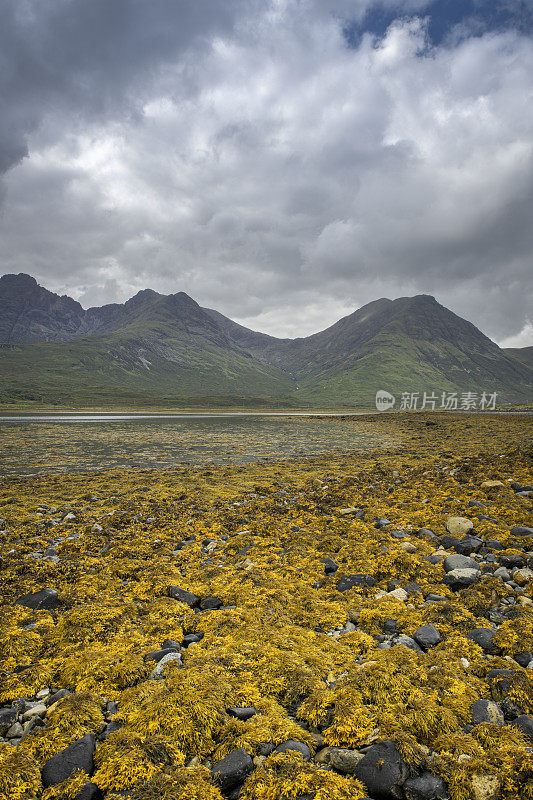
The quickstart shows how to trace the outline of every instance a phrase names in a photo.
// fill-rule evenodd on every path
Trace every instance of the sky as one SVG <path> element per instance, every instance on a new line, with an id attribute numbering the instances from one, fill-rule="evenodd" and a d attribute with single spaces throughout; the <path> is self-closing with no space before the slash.
<path id="1" fill-rule="evenodd" d="M 373 299 L 428 293 L 504 346 L 533 345 L 533 0 L 139 0 L 0 0 L 0 273 L 27 272 L 49 289 L 75 297 L 84 307 L 124 301 L 147 286 L 163 293 L 182 292 L 248 326 L 277 336 L 303 336 L 322 329 Z"/>

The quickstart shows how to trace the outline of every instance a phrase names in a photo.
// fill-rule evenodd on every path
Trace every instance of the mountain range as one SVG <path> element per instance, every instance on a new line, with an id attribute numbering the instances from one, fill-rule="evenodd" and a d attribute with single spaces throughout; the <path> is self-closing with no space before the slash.
<path id="1" fill-rule="evenodd" d="M 320 332 L 303 338 L 280 339 L 242 327 L 215 310 L 204 308 L 183 292 L 165 296 L 147 288 L 124 303 L 86 309 L 70 297 L 49 292 L 27 274 L 10 274 L 0 277 L 0 401 L 4 406 L 143 407 L 247 406 L 321 408 L 372 408 L 376 391 L 381 388 L 397 396 L 404 392 L 451 392 L 498 393 L 498 402 L 529 403 L 533 400 L 533 348 L 503 350 L 473 325 L 450 311 L 428 295 L 375 300 Z"/>

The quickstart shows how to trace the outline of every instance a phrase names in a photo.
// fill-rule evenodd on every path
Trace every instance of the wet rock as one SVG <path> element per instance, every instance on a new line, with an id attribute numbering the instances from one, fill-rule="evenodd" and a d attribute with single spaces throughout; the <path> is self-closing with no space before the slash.
<path id="1" fill-rule="evenodd" d="M 160 662 L 162 658 L 170 653 L 174 653 L 178 651 L 178 648 L 174 647 L 166 648 L 156 651 L 145 654 L 143 658 L 144 662 L 153 661 Z"/>
<path id="2" fill-rule="evenodd" d="M 217 597 L 209 596 L 200 601 L 200 606 L 201 610 L 217 610 L 223 606 L 223 601 Z"/>
<path id="3" fill-rule="evenodd" d="M 446 528 L 450 535 L 456 537 L 462 537 L 470 533 L 473 528 L 473 522 L 467 518 L 461 517 L 449 517 L 446 524 Z"/>
<path id="4" fill-rule="evenodd" d="M 211 774 L 214 782 L 220 787 L 223 792 L 227 792 L 243 782 L 247 776 L 253 769 L 253 760 L 244 749 L 239 748 L 229 753 L 224 759 L 215 764 L 211 770 Z"/>
<path id="5" fill-rule="evenodd" d="M 5 734 L 6 739 L 20 738 L 23 736 L 24 732 L 22 725 L 17 721 L 9 728 Z"/>
<path id="6" fill-rule="evenodd" d="M 467 633 L 466 637 L 481 647 L 487 654 L 496 655 L 501 652 L 499 647 L 494 642 L 494 637 L 497 631 L 491 628 L 475 628 Z"/>
<path id="7" fill-rule="evenodd" d="M 530 716 L 525 714 L 521 714 L 511 723 L 513 726 L 518 728 L 522 731 L 533 745 L 533 718 Z"/>
<path id="8" fill-rule="evenodd" d="M 514 660 L 522 667 L 526 668 L 531 661 L 533 661 L 533 652 L 529 651 L 523 651 L 525 652 L 518 653 L 513 656 Z"/>
<path id="9" fill-rule="evenodd" d="M 416 652 L 422 652 L 421 648 L 413 638 L 407 635 L 401 634 L 394 641 L 394 646 L 403 646 L 413 650 Z"/>
<path id="10" fill-rule="evenodd" d="M 394 743 L 390 741 L 384 741 L 377 744 L 370 746 L 364 757 L 356 766 L 355 776 L 365 784 L 368 790 L 373 797 L 386 800 L 401 797 L 401 787 L 408 775 L 408 769 Z"/>
<path id="11" fill-rule="evenodd" d="M 66 689 L 60 689 L 48 697 L 46 702 L 48 706 L 52 705 L 56 702 L 70 695 L 72 693 Z"/>
<path id="12" fill-rule="evenodd" d="M 494 725 L 503 726 L 505 721 L 503 712 L 498 704 L 490 700 L 481 699 L 472 703 L 469 710 L 471 721 L 474 726 L 483 723 L 489 723 Z"/>
<path id="13" fill-rule="evenodd" d="M 169 595 L 170 597 L 188 605 L 190 608 L 194 608 L 198 606 L 200 602 L 200 597 L 190 592 L 179 587 L 173 586 L 169 586 Z"/>
<path id="14" fill-rule="evenodd" d="M 523 567 L 526 563 L 526 559 L 522 556 L 517 554 L 505 554 L 498 557 L 499 563 L 504 567 L 508 569 L 519 568 Z"/>
<path id="15" fill-rule="evenodd" d="M 253 706 L 248 707 L 231 707 L 227 709 L 229 715 L 238 719 L 242 721 L 246 721 L 258 713 L 257 709 Z"/>
<path id="16" fill-rule="evenodd" d="M 422 649 L 426 650 L 437 645 L 441 640 L 440 632 L 431 624 L 427 624 L 420 627 L 414 632 L 413 637 L 415 641 Z"/>
<path id="17" fill-rule="evenodd" d="M 479 569 L 479 565 L 477 561 L 465 555 L 459 554 L 453 554 L 446 557 L 443 562 L 443 567 L 446 573 L 456 569 L 472 569 L 477 570 Z"/>
<path id="18" fill-rule="evenodd" d="M 99 737 L 100 739 L 104 740 L 108 738 L 112 733 L 114 733 L 122 728 L 122 724 L 113 720 L 107 724 L 102 732 Z"/>
<path id="19" fill-rule="evenodd" d="M 379 529 L 387 526 L 393 524 L 385 517 L 381 517 L 374 520 L 374 527 Z"/>
<path id="20" fill-rule="evenodd" d="M 362 587 L 366 586 L 370 587 L 374 586 L 376 582 L 373 576 L 366 574 L 355 574 L 343 576 L 337 584 L 337 590 L 340 592 L 344 592 L 356 587 Z"/>
<path id="21" fill-rule="evenodd" d="M 89 733 L 66 748 L 46 762 L 42 769 L 42 782 L 45 787 L 53 786 L 67 779 L 78 769 L 83 770 L 88 776 L 92 775 L 94 768 L 93 755 L 95 747 L 95 737 L 93 733 Z"/>
<path id="22" fill-rule="evenodd" d="M 62 604 L 58 598 L 58 592 L 54 589 L 46 587 L 37 592 L 27 594 L 16 600 L 16 603 L 25 607 L 36 610 L 53 610 L 59 607 Z"/>
<path id="23" fill-rule="evenodd" d="M 30 719 L 35 716 L 39 716 L 41 717 L 45 715 L 47 710 L 47 706 L 40 703 L 29 708 L 23 713 L 22 718 L 24 722 Z"/>
<path id="24" fill-rule="evenodd" d="M 309 747 L 305 744 L 301 742 L 294 740 L 287 740 L 279 745 L 275 748 L 274 752 L 279 753 L 283 753 L 289 750 L 294 751 L 301 753 L 305 761 L 309 761 L 311 754 Z"/>
<path id="25" fill-rule="evenodd" d="M 403 789 L 405 800 L 448 800 L 448 793 L 447 786 L 441 777 L 434 774 L 428 771 L 426 771 L 415 777 L 408 778 L 403 785 Z"/>

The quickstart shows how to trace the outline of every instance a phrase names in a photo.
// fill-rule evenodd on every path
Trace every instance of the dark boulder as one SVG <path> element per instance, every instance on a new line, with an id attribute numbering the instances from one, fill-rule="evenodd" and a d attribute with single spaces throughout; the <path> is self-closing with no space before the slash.
<path id="1" fill-rule="evenodd" d="M 200 606 L 201 610 L 217 610 L 223 606 L 223 602 L 220 598 L 209 596 L 200 601 Z"/>
<path id="2" fill-rule="evenodd" d="M 487 654 L 496 655 L 501 652 L 499 647 L 494 642 L 494 637 L 496 633 L 496 629 L 486 628 L 476 628 L 466 633 L 466 638 L 472 641 L 481 647 Z"/>
<path id="3" fill-rule="evenodd" d="M 323 559 L 324 567 L 324 571 L 325 575 L 330 575 L 335 573 L 339 569 L 339 565 L 334 561 L 328 557 Z"/>
<path id="4" fill-rule="evenodd" d="M 242 721 L 246 721 L 258 713 L 257 709 L 253 706 L 248 707 L 231 707 L 227 710 L 229 715 L 238 719 Z"/>
<path id="5" fill-rule="evenodd" d="M 253 769 L 253 761 L 249 754 L 241 747 L 229 753 L 228 755 L 213 766 L 211 773 L 214 782 L 220 787 L 223 792 L 227 792 L 233 789 L 244 781 L 247 776 Z"/>
<path id="6" fill-rule="evenodd" d="M 72 744 L 48 760 L 44 765 L 42 769 L 42 782 L 45 787 L 53 786 L 67 779 L 77 770 L 83 770 L 88 776 L 92 775 L 94 768 L 93 755 L 95 747 L 95 737 L 93 733 L 89 733 Z"/>
<path id="7" fill-rule="evenodd" d="M 515 719 L 511 724 L 515 727 L 519 728 L 524 734 L 529 741 L 533 744 L 533 717 L 523 714 Z"/>
<path id="8" fill-rule="evenodd" d="M 36 610 L 55 610 L 62 604 L 58 598 L 58 592 L 51 588 L 44 588 L 37 592 L 26 594 L 18 599 L 15 603 L 25 607 Z"/>
<path id="9" fill-rule="evenodd" d="M 413 638 L 422 649 L 426 650 L 439 644 L 441 640 L 440 632 L 432 625 L 428 624 L 420 627 L 413 633 Z"/>
<path id="10" fill-rule="evenodd" d="M 103 800 L 104 796 L 101 790 L 95 783 L 89 782 L 83 786 L 81 790 L 75 795 L 75 800 Z"/>
<path id="11" fill-rule="evenodd" d="M 376 582 L 374 577 L 366 574 L 355 574 L 343 576 L 337 584 L 337 590 L 340 592 L 344 592 L 356 587 L 370 587 L 374 586 Z"/>

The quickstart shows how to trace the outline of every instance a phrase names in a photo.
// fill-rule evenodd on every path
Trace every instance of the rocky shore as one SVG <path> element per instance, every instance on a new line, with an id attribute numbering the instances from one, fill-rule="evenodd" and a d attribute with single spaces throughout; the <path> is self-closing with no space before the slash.
<path id="1" fill-rule="evenodd" d="M 404 445 L 393 450 L 240 466 L 7 478 L 1 482 L 0 731 L 0 797 L 7 799 L 130 800 L 364 800 L 533 800 L 533 476 L 528 418 L 483 419 L 423 414 L 406 416 Z"/>

